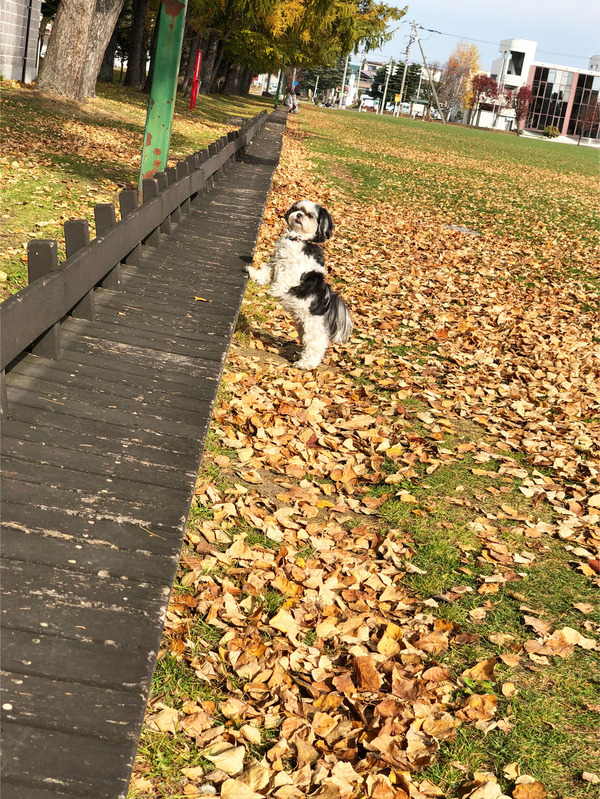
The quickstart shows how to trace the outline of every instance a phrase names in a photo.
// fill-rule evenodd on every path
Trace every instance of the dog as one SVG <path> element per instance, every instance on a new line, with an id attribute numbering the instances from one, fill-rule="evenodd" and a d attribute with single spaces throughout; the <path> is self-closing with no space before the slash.
<path id="1" fill-rule="evenodd" d="M 328 211 L 314 202 L 303 200 L 295 203 L 285 214 L 287 230 L 277 243 L 273 254 L 269 260 L 260 267 L 249 267 L 248 272 L 253 281 L 262 286 L 270 285 L 270 295 L 279 300 L 284 310 L 290 314 L 298 332 L 302 352 L 294 366 L 308 370 L 315 369 L 321 362 L 329 344 L 344 343 L 349 340 L 353 326 L 348 308 L 340 296 L 327 284 L 324 253 L 319 245 L 331 237 L 333 229 L 333 221 Z"/>

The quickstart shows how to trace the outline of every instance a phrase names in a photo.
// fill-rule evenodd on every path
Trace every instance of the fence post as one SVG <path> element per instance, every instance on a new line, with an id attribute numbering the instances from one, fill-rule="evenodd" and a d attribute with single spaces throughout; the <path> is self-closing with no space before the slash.
<path id="1" fill-rule="evenodd" d="M 158 183 L 156 179 L 152 178 L 145 178 L 142 182 L 142 192 L 143 202 L 145 203 L 153 199 L 158 196 Z M 160 249 L 161 237 L 160 226 L 153 231 L 143 240 L 143 244 Z"/>
<path id="2" fill-rule="evenodd" d="M 177 178 L 177 171 L 175 167 L 166 167 L 165 172 L 168 186 L 170 186 L 176 182 Z M 170 213 L 169 219 L 170 223 L 179 224 L 181 220 L 180 215 L 180 211 L 179 206 Z"/>
<path id="3" fill-rule="evenodd" d="M 29 241 L 27 249 L 28 257 L 28 271 L 30 283 L 58 269 L 58 253 L 56 240 L 40 240 Z M 32 349 L 32 354 L 57 360 L 61 356 L 60 321 L 52 325 L 35 343 Z"/>
<path id="4" fill-rule="evenodd" d="M 204 164 L 208 160 L 209 156 L 208 148 L 204 148 L 197 153 L 200 165 Z M 208 192 L 209 188 L 212 184 L 212 179 L 206 179 L 204 187 L 202 190 L 202 195 L 204 195 Z"/>
<path id="5" fill-rule="evenodd" d="M 87 220 L 71 219 L 64 222 L 64 229 L 66 249 L 66 256 L 69 258 L 78 251 L 89 244 L 89 225 Z M 94 289 L 91 289 L 74 307 L 71 311 L 71 315 L 75 317 L 95 321 L 96 316 L 95 311 L 95 300 Z"/>
<path id="6" fill-rule="evenodd" d="M 124 190 L 119 193 L 119 200 L 121 219 L 123 219 L 137 209 L 138 205 L 138 192 L 135 190 Z M 142 253 L 142 245 L 138 244 L 126 258 L 124 264 L 137 266 L 141 265 Z"/>
<path id="7" fill-rule="evenodd" d="M 218 153 L 218 146 L 216 142 L 208 144 L 208 157 L 210 158 L 214 156 Z M 209 179 L 209 184 L 213 189 L 216 184 L 216 173 L 213 173 Z"/>
<path id="8" fill-rule="evenodd" d="M 189 176 L 190 171 L 189 166 L 187 160 L 185 161 L 179 161 L 176 166 L 177 180 L 182 179 Z M 190 206 L 190 201 L 189 196 L 183 202 L 180 206 L 180 210 L 183 215 L 189 214 L 191 209 Z"/>
<path id="9" fill-rule="evenodd" d="M 112 227 L 116 224 L 116 217 L 115 206 L 111 203 L 99 204 L 94 207 L 94 212 L 96 231 L 96 238 L 100 238 Z M 102 288 L 115 291 L 120 289 L 121 281 L 121 264 L 117 263 L 100 283 Z"/>
<path id="10" fill-rule="evenodd" d="M 164 171 L 155 173 L 154 177 L 157 182 L 158 188 L 158 193 L 160 193 L 166 189 L 170 183 L 167 171 L 170 168 L 166 168 Z M 172 215 L 168 215 L 160 225 L 160 230 L 161 234 L 169 235 L 171 232 L 171 227 Z"/>
<path id="11" fill-rule="evenodd" d="M 191 175 L 195 172 L 199 170 L 200 166 L 200 159 L 198 153 L 194 153 L 186 157 L 189 173 Z M 190 212 L 191 210 L 191 204 L 195 201 L 198 196 L 199 192 L 194 192 L 190 197 Z"/>

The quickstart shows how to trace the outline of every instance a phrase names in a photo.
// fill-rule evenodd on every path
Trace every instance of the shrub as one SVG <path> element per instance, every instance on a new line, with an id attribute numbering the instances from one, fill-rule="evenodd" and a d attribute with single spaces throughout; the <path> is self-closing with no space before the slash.
<path id="1" fill-rule="evenodd" d="M 557 126 L 551 125 L 546 127 L 544 131 L 545 135 L 549 138 L 555 138 L 559 136 L 560 135 L 560 131 Z"/>

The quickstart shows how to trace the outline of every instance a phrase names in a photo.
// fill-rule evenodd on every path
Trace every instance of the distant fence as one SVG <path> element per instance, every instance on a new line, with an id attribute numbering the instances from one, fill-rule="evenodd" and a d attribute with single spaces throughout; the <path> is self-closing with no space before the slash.
<path id="1" fill-rule="evenodd" d="M 45 357 L 57 359 L 61 353 L 60 321 L 68 315 L 91 320 L 95 319 L 94 288 L 99 287 L 118 291 L 121 279 L 120 268 L 122 263 L 133 265 L 140 264 L 142 244 L 160 248 L 161 237 L 190 210 L 190 203 L 199 193 L 214 183 L 214 176 L 235 160 L 266 122 L 267 112 L 263 111 L 256 116 L 244 122 L 239 130 L 227 134 L 214 143 L 150 178 L 143 180 L 141 202 L 137 190 L 126 190 L 119 193 L 120 221 L 116 222 L 116 213 L 114 204 L 99 204 L 94 207 L 96 238 L 90 242 L 88 221 L 84 220 L 67 220 L 64 225 L 66 260 L 59 264 L 56 240 L 31 240 L 28 245 L 28 263 L 29 285 L 0 304 L 0 411 L 3 416 L 8 414 L 5 374 L 13 361 L 27 351 Z"/>

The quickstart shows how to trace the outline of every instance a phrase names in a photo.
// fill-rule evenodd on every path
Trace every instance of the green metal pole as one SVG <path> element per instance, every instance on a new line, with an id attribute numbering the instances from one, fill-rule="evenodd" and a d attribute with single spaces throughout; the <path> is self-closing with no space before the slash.
<path id="1" fill-rule="evenodd" d="M 279 77 L 277 87 L 274 105 L 275 110 L 278 106 L 279 98 L 281 86 L 284 70 L 284 58 L 282 60 Z"/>
<path id="2" fill-rule="evenodd" d="M 168 157 L 176 96 L 178 72 L 182 46 L 186 12 L 187 0 L 162 0 L 159 11 L 158 30 L 153 78 L 147 113 L 139 181 L 140 191 L 143 179 L 151 177 L 154 173 L 165 169 Z"/>

